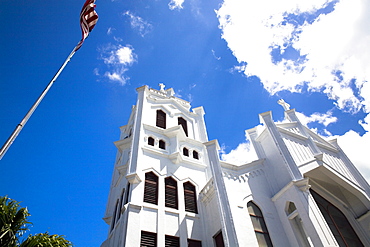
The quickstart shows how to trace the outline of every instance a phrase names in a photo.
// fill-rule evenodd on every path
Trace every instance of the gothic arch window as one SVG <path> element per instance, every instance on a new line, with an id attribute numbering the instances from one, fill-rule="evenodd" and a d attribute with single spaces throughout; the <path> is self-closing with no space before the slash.
<path id="1" fill-rule="evenodd" d="M 166 149 L 166 145 L 164 140 L 159 140 L 159 148 L 162 149 Z"/>
<path id="2" fill-rule="evenodd" d="M 193 153 L 193 158 L 195 159 L 199 159 L 199 155 L 197 151 L 194 150 Z"/>
<path id="3" fill-rule="evenodd" d="M 149 172 L 145 174 L 144 194 L 144 202 L 151 203 L 157 205 L 158 205 L 158 176 L 156 176 L 153 172 Z"/>
<path id="4" fill-rule="evenodd" d="M 269 246 L 267 247 L 273 246 L 270 237 L 265 223 L 264 218 L 260 209 L 256 204 L 251 201 L 247 204 L 248 211 L 253 225 L 257 240 L 259 246 Z"/>
<path id="5" fill-rule="evenodd" d="M 189 182 L 187 182 L 183 184 L 184 192 L 185 207 L 185 211 L 191 212 L 194 213 L 198 213 L 197 209 L 196 194 L 196 190 L 195 186 L 191 183 Z"/>
<path id="6" fill-rule="evenodd" d="M 340 247 L 347 247 L 351 246 L 358 247 L 362 247 L 364 246 L 344 214 L 336 207 L 313 190 L 310 191 L 320 210 L 331 230 L 334 236 Z"/>
<path id="7" fill-rule="evenodd" d="M 154 146 L 154 143 L 155 141 L 153 137 L 148 137 L 148 145 L 153 146 Z"/>
<path id="8" fill-rule="evenodd" d="M 178 119 L 178 125 L 181 125 L 186 135 L 187 137 L 188 135 L 187 122 L 184 118 L 180 117 Z"/>
<path id="9" fill-rule="evenodd" d="M 177 181 L 171 177 L 167 177 L 166 179 L 165 177 L 165 206 L 168 207 L 178 209 L 178 196 Z"/>
<path id="10" fill-rule="evenodd" d="M 189 155 L 189 151 L 185 146 L 183 149 L 183 155 L 188 157 Z"/>
<path id="11" fill-rule="evenodd" d="M 307 246 L 311 246 L 308 240 L 308 237 L 302 223 L 302 221 L 298 213 L 298 211 L 294 203 L 294 202 L 289 201 L 287 204 L 286 209 L 286 213 L 298 242 L 299 242 L 299 245 L 304 247 Z"/>
<path id="12" fill-rule="evenodd" d="M 157 110 L 156 117 L 156 126 L 161 128 L 166 129 L 166 113 L 161 110 Z"/>

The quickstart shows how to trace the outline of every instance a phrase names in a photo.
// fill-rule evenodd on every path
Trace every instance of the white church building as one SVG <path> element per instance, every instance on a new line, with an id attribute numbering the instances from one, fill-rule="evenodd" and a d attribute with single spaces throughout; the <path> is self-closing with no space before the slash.
<path id="1" fill-rule="evenodd" d="M 288 104 L 283 101 L 278 102 L 285 108 L 285 120 L 282 124 L 274 122 L 271 111 L 259 114 L 263 128 L 254 128 L 246 131 L 259 159 L 241 166 L 220 161 L 218 140 L 208 140 L 203 107 L 192 108 L 189 102 L 174 96 L 174 89 L 165 89 L 163 84 L 159 90 L 143 86 L 137 89 L 138 97 L 127 124 L 121 127 L 120 139 L 114 143 L 118 150 L 114 166 L 108 201 L 104 219 L 109 226 L 107 239 L 101 247 L 172 247 L 176 246 L 205 247 L 234 247 L 273 246 L 277 247 L 316 246 L 346 246 L 350 247 L 370 246 L 370 186 L 334 140 L 328 141 L 304 126 L 297 117 L 294 109 L 290 109 Z"/>

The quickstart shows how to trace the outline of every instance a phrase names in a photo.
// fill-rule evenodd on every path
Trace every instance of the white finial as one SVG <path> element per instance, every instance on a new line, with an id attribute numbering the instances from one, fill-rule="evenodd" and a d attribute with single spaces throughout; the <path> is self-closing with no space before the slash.
<path id="1" fill-rule="evenodd" d="M 163 83 L 159 83 L 161 93 L 162 92 L 164 92 L 165 85 Z"/>
<path id="2" fill-rule="evenodd" d="M 277 103 L 281 105 L 284 109 L 285 111 L 290 110 L 290 105 L 287 103 L 282 99 L 278 100 Z"/>

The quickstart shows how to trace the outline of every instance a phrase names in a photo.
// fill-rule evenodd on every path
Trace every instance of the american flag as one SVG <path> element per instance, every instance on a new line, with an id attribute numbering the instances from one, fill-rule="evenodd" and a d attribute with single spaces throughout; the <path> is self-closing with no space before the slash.
<path id="1" fill-rule="evenodd" d="M 87 0 L 83 6 L 80 15 L 80 24 L 82 32 L 82 38 L 81 40 L 75 48 L 76 52 L 82 45 L 84 41 L 95 26 L 98 20 L 98 16 L 95 10 L 96 5 L 95 4 L 95 0 Z"/>

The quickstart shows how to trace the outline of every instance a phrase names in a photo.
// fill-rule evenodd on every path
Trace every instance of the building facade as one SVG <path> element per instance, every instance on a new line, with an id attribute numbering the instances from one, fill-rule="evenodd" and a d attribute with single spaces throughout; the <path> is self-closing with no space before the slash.
<path id="1" fill-rule="evenodd" d="M 132 111 L 127 125 L 121 127 L 121 137 L 115 144 L 118 150 L 113 172 L 107 207 L 104 219 L 109 226 L 108 237 L 101 247 L 178 246 L 219 246 L 263 246 L 370 246 L 370 187 L 335 141 L 327 141 L 301 124 L 294 111 L 283 101 L 278 102 L 284 107 L 286 121 L 282 123 L 274 123 L 271 112 L 259 114 L 263 128 L 254 128 L 247 131 L 258 157 L 255 161 L 242 165 L 230 164 L 219 160 L 219 146 L 217 140 L 208 141 L 204 116 L 205 112 L 202 107 L 191 109 L 190 103 L 174 96 L 174 89 L 166 89 L 160 84 L 160 90 L 152 89 L 144 86 L 137 89 L 138 96 L 136 105 L 132 107 Z"/>

